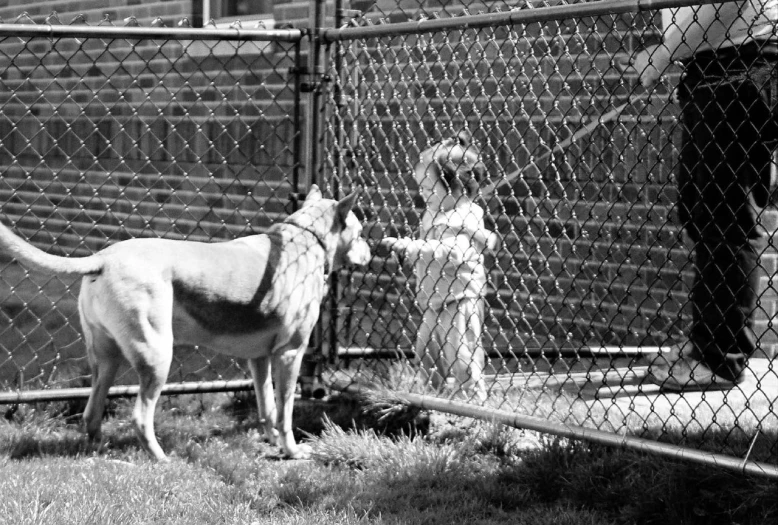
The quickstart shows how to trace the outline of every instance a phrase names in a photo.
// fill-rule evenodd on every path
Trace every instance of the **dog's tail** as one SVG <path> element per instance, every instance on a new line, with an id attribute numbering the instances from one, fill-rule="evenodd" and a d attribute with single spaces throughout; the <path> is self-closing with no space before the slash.
<path id="1" fill-rule="evenodd" d="M 84 275 L 98 273 L 102 270 L 103 264 L 102 258 L 95 255 L 77 258 L 62 257 L 46 253 L 17 236 L 6 226 L 0 222 L 0 252 L 10 256 L 27 268 L 49 274 L 59 274 Z"/>

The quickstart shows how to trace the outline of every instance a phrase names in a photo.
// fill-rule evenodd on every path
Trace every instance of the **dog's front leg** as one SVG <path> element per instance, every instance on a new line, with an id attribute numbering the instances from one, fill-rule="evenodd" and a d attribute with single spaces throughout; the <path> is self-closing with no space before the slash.
<path id="1" fill-rule="evenodd" d="M 259 422 L 260 427 L 264 430 L 266 440 L 272 445 L 278 445 L 278 432 L 275 427 L 277 417 L 277 413 L 270 370 L 271 366 L 271 358 L 268 356 L 248 360 L 248 364 L 252 375 L 257 403 Z"/>
<path id="2" fill-rule="evenodd" d="M 276 402 L 278 406 L 278 415 L 276 428 L 279 432 L 280 444 L 287 456 L 291 459 L 307 459 L 311 453 L 311 448 L 307 445 L 296 445 L 292 430 L 294 395 L 298 376 L 305 350 L 305 345 L 299 348 L 280 352 L 273 356 L 273 373 L 275 380 Z"/>

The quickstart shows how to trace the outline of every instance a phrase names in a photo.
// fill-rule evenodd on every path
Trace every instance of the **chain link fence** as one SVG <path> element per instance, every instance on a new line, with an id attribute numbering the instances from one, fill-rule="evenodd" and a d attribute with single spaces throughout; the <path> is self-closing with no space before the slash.
<path id="1" fill-rule="evenodd" d="M 42 21 L 22 15 L 0 31 L 0 199 L 5 217 L 19 234 L 44 250 L 68 256 L 82 256 L 124 239 L 149 236 L 206 241 L 226 240 L 261 231 L 291 212 L 290 196 L 297 194 L 302 155 L 301 106 L 295 68 L 300 65 L 300 30 L 189 28 L 185 19 L 176 28 L 164 28 L 160 19 L 143 28 L 133 17 L 114 23 L 107 19 L 91 25 L 82 15 L 64 22 L 54 13 Z M 30 273 L 6 257 L 0 261 L 0 391 L 88 387 L 90 376 L 77 313 L 78 280 Z M 169 379 L 175 382 L 246 379 L 244 364 L 195 348 L 176 353 Z M 138 378 L 127 369 L 116 378 L 119 385 L 135 384 Z"/>
<path id="2" fill-rule="evenodd" d="M 509 422 L 526 428 L 626 445 L 774 476 L 778 450 L 778 373 L 774 370 L 775 258 L 772 236 L 775 211 L 759 210 L 759 223 L 770 239 L 759 256 L 764 272 L 755 311 L 758 351 L 748 363 L 756 385 L 720 392 L 668 395 L 646 380 L 647 368 L 688 333 L 694 315 L 688 297 L 694 281 L 695 246 L 681 226 L 677 204 L 682 130 L 673 91 L 683 68 L 672 64 L 656 87 L 647 90 L 620 64 L 639 50 L 656 43 L 669 28 L 657 9 L 691 2 L 607 0 L 574 4 L 382 1 L 338 3 L 335 16 L 309 35 L 299 30 L 144 28 L 131 18 L 119 24 L 20 17 L 0 31 L 0 192 L 4 213 L 21 235 L 50 252 L 80 256 L 127 237 L 152 236 L 215 241 L 258 232 L 290 212 L 295 198 L 315 180 L 333 197 L 363 185 L 358 209 L 376 254 L 370 268 L 335 274 L 316 343 L 322 348 L 321 377 L 336 389 L 378 388 L 425 407 Z M 4 259 L 0 284 L 0 390 L 86 386 L 88 379 L 75 305 L 77 282 L 31 274 Z M 487 235 L 477 250 L 451 230 L 457 220 L 473 230 L 470 216 L 436 222 L 418 165 L 455 173 L 448 190 L 455 191 L 461 165 L 482 175 L 470 209 L 485 211 L 474 227 Z M 469 275 L 482 275 L 485 286 L 468 298 L 470 313 L 438 307 L 432 316 L 417 281 L 427 279 L 427 293 L 445 295 L 465 267 L 419 267 L 420 255 L 407 247 L 436 242 L 432 253 L 466 262 Z M 186 359 L 176 358 L 169 380 L 199 383 L 245 378 L 242 365 L 205 351 L 187 349 Z M 473 137 L 455 165 L 422 161 L 465 129 Z M 118 383 L 135 383 L 134 374 L 124 374 Z"/>
<path id="3" fill-rule="evenodd" d="M 677 202 L 682 128 L 673 92 L 683 67 L 670 65 L 657 86 L 646 90 L 624 64 L 639 50 L 658 43 L 668 28 L 656 7 L 678 7 L 682 2 L 648 5 L 626 2 L 594 2 L 543 8 L 548 4 L 439 4 L 384 1 L 370 3 L 324 35 L 330 44 L 333 114 L 328 127 L 330 161 L 337 185 L 370 187 L 364 206 L 366 230 L 376 248 L 386 248 L 367 271 L 342 275 L 339 318 L 331 324 L 329 381 L 343 389 L 383 387 L 423 406 L 493 419 L 498 412 L 520 426 L 564 433 L 570 429 L 633 436 L 736 457 L 730 465 L 741 469 L 748 461 L 767 462 L 755 470 L 773 469 L 778 455 L 776 411 L 778 376 L 774 366 L 774 211 L 760 209 L 757 220 L 770 239 L 759 255 L 764 270 L 755 313 L 757 350 L 748 367 L 756 383 L 726 392 L 667 394 L 647 379 L 648 369 L 689 333 L 693 315 L 688 293 L 694 282 L 695 245 L 681 226 Z M 443 178 L 447 168 L 472 175 L 472 167 L 449 147 L 462 130 L 469 132 L 487 175 L 471 199 L 451 185 L 448 208 L 424 190 L 425 183 Z M 475 207 L 485 210 L 484 225 L 465 226 L 451 212 Z M 496 233 L 498 248 L 491 251 L 473 237 L 474 227 Z M 486 273 L 485 288 L 470 294 L 454 290 L 478 279 L 480 268 Z M 429 169 L 430 151 L 443 152 Z M 448 296 L 434 305 L 429 296 Z"/>

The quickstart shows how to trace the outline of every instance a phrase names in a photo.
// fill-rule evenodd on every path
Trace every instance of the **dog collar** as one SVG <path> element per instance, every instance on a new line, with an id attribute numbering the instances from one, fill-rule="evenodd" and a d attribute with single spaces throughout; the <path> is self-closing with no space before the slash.
<path id="1" fill-rule="evenodd" d="M 328 249 L 324 241 L 318 233 L 308 227 L 297 224 L 296 223 L 288 222 L 287 225 L 290 225 L 302 230 L 312 235 L 322 249 L 324 253 L 325 258 L 324 269 L 324 280 L 326 281 L 330 273 L 330 264 L 328 254 Z"/>

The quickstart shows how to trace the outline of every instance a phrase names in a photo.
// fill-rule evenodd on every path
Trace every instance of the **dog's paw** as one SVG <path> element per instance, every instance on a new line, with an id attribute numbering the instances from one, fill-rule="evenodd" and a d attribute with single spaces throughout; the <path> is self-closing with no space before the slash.
<path id="1" fill-rule="evenodd" d="M 307 460 L 311 458 L 313 450 L 309 445 L 305 444 L 299 444 L 289 449 L 285 450 L 285 455 L 286 459 L 295 460 Z"/>
<path id="2" fill-rule="evenodd" d="M 86 451 L 91 454 L 99 454 L 103 453 L 106 449 L 110 448 L 110 443 L 108 439 L 102 435 L 102 432 L 97 434 L 93 435 L 86 434 L 84 441 L 84 446 Z"/>
<path id="3" fill-rule="evenodd" d="M 279 434 L 277 430 L 273 429 L 272 430 L 266 431 L 263 435 L 263 440 L 267 443 L 272 446 L 279 446 Z"/>

